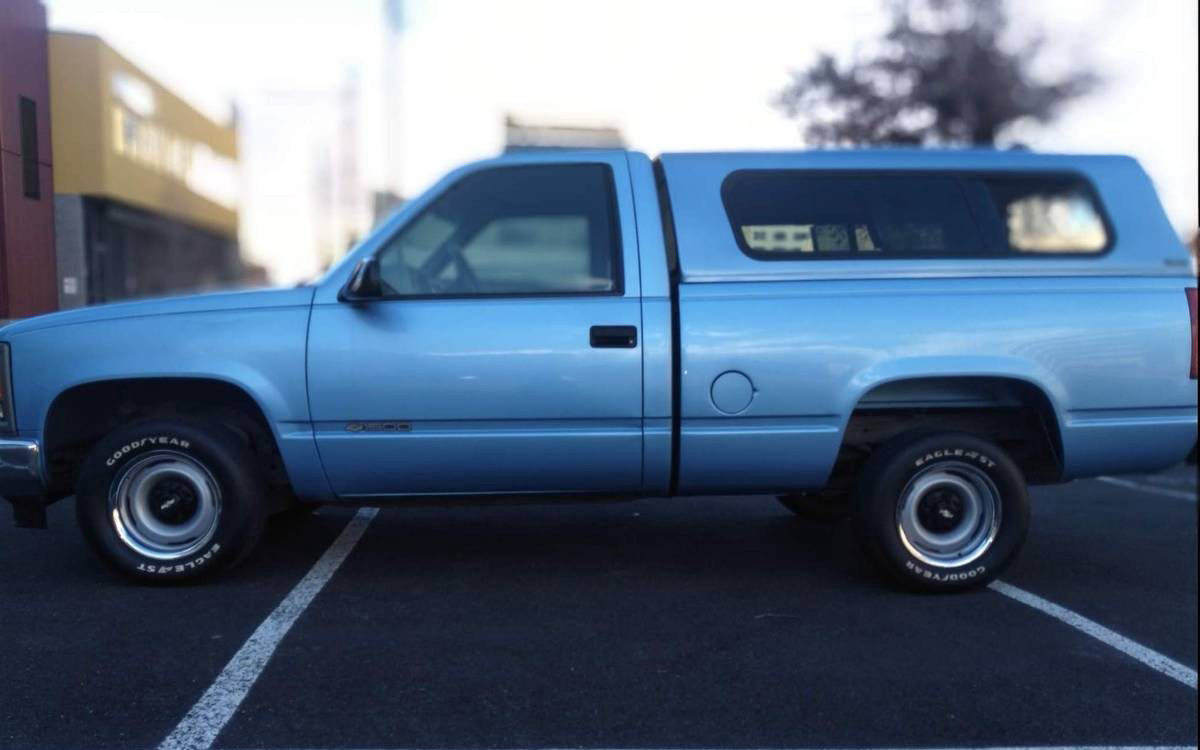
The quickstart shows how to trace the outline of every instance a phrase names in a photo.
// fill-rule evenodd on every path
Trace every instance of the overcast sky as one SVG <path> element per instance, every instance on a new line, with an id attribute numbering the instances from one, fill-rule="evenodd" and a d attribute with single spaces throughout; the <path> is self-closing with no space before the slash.
<path id="1" fill-rule="evenodd" d="M 457 163 L 495 153 L 502 145 L 504 113 L 535 120 L 618 125 L 631 147 L 653 153 L 672 150 L 802 148 L 799 128 L 769 104 L 788 79 L 788 71 L 805 66 L 820 49 L 845 54 L 880 32 L 886 22 L 879 0 L 741 0 L 735 3 L 694 0 L 504 0 L 410 0 L 403 56 L 402 190 L 410 196 Z M 52 27 L 97 33 L 141 67 L 212 115 L 227 118 L 231 102 L 265 92 L 328 91 L 357 69 L 367 99 L 364 132 L 368 181 L 383 183 L 382 140 L 377 96 L 382 55 L 382 0 L 207 0 L 198 3 L 151 0 L 46 0 Z M 1054 41 L 1053 58 L 1091 61 L 1109 80 L 1103 91 L 1070 107 L 1056 125 L 1022 132 L 1022 140 L 1041 150 L 1126 152 L 1139 157 L 1156 182 L 1174 225 L 1182 232 L 1197 226 L 1197 3 L 1193 0 L 1012 0 L 1017 30 L 1043 30 Z"/>

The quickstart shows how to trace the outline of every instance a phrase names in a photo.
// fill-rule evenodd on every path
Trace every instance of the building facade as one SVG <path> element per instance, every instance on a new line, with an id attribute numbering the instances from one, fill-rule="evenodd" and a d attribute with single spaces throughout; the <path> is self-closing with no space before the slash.
<path id="1" fill-rule="evenodd" d="M 211 121 L 93 35 L 53 32 L 48 37 L 49 76 L 53 148 L 56 155 L 54 202 L 55 251 L 59 277 L 58 302 L 62 308 L 233 285 L 243 276 L 237 241 L 237 141 L 235 127 Z"/>
<path id="2" fill-rule="evenodd" d="M 55 257 L 53 249 L 53 211 L 54 177 L 49 119 L 50 103 L 47 69 L 46 12 L 39 0 L 5 0 L 0 3 L 0 319 L 19 318 L 51 311 L 57 307 Z"/>

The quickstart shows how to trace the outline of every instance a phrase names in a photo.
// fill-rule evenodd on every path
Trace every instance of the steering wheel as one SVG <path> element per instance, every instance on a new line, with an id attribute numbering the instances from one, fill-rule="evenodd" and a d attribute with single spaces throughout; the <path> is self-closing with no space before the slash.
<path id="1" fill-rule="evenodd" d="M 477 276 L 466 262 L 461 254 L 456 254 L 454 262 L 458 280 L 458 284 L 464 291 L 477 292 L 480 290 L 480 284 Z"/>

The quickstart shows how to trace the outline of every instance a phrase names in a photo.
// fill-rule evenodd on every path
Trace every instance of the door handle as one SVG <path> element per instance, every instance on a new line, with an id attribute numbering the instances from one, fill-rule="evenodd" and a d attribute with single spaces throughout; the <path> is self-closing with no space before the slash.
<path id="1" fill-rule="evenodd" d="M 611 325 L 599 325 L 590 327 L 590 345 L 594 348 L 635 348 L 637 344 L 637 330 L 635 326 Z"/>

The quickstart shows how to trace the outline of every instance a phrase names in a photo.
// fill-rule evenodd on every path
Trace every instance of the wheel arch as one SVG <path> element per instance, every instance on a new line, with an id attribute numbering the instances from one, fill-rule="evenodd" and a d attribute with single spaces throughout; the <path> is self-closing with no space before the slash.
<path id="1" fill-rule="evenodd" d="M 275 422 L 259 399 L 242 384 L 217 376 L 168 375 L 164 376 L 108 377 L 77 382 L 59 391 L 50 402 L 43 419 L 41 431 L 51 500 L 72 493 L 80 462 L 90 448 L 106 434 L 121 424 L 143 417 L 179 414 L 215 419 L 243 433 L 266 466 L 273 485 L 282 486 L 291 483 L 282 458 L 280 438 Z"/>
<path id="2" fill-rule="evenodd" d="M 930 367 L 928 361 L 918 368 L 911 365 L 894 367 L 877 377 L 857 379 L 852 385 L 842 423 L 842 445 L 838 455 L 839 467 L 847 462 L 847 448 L 876 446 L 907 428 L 922 424 L 974 432 L 1004 445 L 1033 482 L 1058 482 L 1064 467 L 1063 412 L 1055 393 L 1062 393 L 1054 378 L 1044 378 L 1015 367 L 978 366 Z"/>

